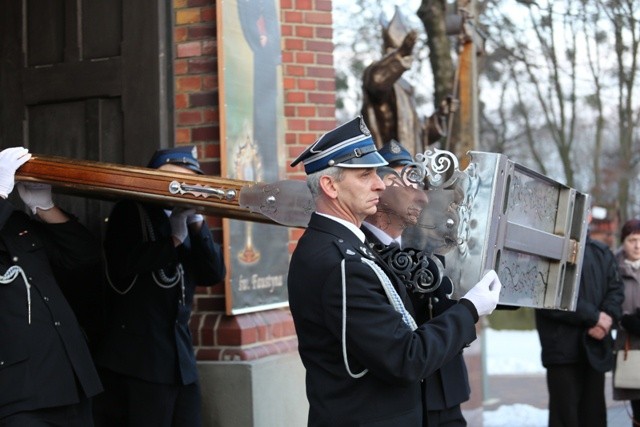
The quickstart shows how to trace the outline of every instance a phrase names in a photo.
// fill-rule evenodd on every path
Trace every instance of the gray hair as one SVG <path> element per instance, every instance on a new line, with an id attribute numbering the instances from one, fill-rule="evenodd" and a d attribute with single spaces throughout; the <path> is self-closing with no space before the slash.
<path id="1" fill-rule="evenodd" d="M 314 200 L 318 198 L 321 193 L 320 184 L 320 180 L 322 176 L 328 176 L 338 182 L 342 180 L 343 176 L 344 169 L 336 166 L 333 166 L 313 173 L 307 176 L 306 182 Z"/>

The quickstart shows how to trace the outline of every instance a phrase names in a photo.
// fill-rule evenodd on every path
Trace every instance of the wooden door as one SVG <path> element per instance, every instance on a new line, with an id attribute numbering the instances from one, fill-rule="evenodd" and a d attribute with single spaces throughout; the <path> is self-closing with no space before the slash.
<path id="1" fill-rule="evenodd" d="M 170 107 L 173 94 L 171 80 L 171 2 L 167 0 L 29 0 L 17 1 L 11 0 L 0 7 L 0 128 L 0 148 L 23 145 L 34 153 L 143 166 L 156 148 L 173 145 L 173 124 Z M 110 203 L 70 196 L 55 196 L 58 204 L 74 213 L 95 232 L 102 233 L 104 221 L 110 211 Z"/>

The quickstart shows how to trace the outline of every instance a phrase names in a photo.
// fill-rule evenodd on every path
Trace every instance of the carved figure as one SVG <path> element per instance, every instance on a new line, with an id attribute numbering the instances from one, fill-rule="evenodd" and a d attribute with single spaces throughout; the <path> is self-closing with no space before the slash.
<path id="1" fill-rule="evenodd" d="M 378 148 L 394 139 L 415 153 L 421 152 L 445 135 L 445 116 L 439 112 L 428 118 L 418 115 L 413 86 L 401 76 L 410 68 L 413 61 L 412 52 L 418 37 L 416 31 L 408 28 L 400 10 L 397 5 L 392 20 L 386 23 L 383 15 L 380 20 L 382 27 L 384 56 L 379 60 L 372 63 L 365 69 L 362 80 L 363 96 L 362 114 Z"/>

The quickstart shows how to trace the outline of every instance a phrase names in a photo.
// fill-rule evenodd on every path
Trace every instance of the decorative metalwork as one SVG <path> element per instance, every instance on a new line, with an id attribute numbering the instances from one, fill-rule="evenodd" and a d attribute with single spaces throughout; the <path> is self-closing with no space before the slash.
<path id="1" fill-rule="evenodd" d="M 444 273 L 444 268 L 440 260 L 435 257 L 431 257 L 425 252 L 413 249 L 402 249 L 396 244 L 392 244 L 388 246 L 377 244 L 372 246 L 380 258 L 386 265 L 405 285 L 408 290 L 412 292 L 421 294 L 434 292 L 441 284 Z"/>
<path id="2" fill-rule="evenodd" d="M 459 170 L 459 163 L 457 157 L 451 152 L 437 149 L 433 149 L 415 155 L 415 162 L 405 166 L 402 173 L 409 182 L 418 183 L 422 182 L 424 188 L 444 188 L 449 187 L 462 176 Z"/>
<path id="3" fill-rule="evenodd" d="M 214 188 L 197 184 L 193 185 L 190 185 L 176 181 L 172 181 L 169 185 L 169 192 L 172 194 L 178 194 L 182 195 L 188 193 L 198 197 L 208 198 L 210 196 L 215 196 L 222 200 L 232 201 L 236 196 L 236 191 L 232 189 L 227 190 Z"/>

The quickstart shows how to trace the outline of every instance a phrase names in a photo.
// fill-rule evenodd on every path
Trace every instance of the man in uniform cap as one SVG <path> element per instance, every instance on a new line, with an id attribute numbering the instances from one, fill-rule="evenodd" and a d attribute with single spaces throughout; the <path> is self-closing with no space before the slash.
<path id="1" fill-rule="evenodd" d="M 198 375 L 190 330 L 188 326 L 196 286 L 212 286 L 222 281 L 226 273 L 220 245 L 215 243 L 202 215 L 197 214 L 194 209 L 176 208 L 166 210 L 159 206 L 124 200 L 115 205 L 109 218 L 104 243 L 106 270 L 110 293 L 110 309 L 105 336 L 96 353 L 96 364 L 100 367 L 105 391 L 95 402 L 96 426 L 201 426 L 201 405 Z M 202 174 L 194 147 L 187 146 L 159 150 L 150 158 L 149 167 L 192 175 Z"/>
<path id="2" fill-rule="evenodd" d="M 288 279 L 289 301 L 299 341 L 299 351 L 307 373 L 306 385 L 310 409 L 308 420 L 310 426 L 352 426 L 356 425 L 397 426 L 422 426 L 425 421 L 421 382 L 476 338 L 475 325 L 479 317 L 490 313 L 496 307 L 501 286 L 495 272 L 491 271 L 454 306 L 442 315 L 420 326 L 416 326 L 404 287 L 381 265 L 366 244 L 360 226 L 365 218 L 375 213 L 384 184 L 376 172 L 376 168 L 388 164 L 375 149 L 374 142 L 361 117 L 359 117 L 323 135 L 297 158 L 291 166 L 302 163 L 308 176 L 307 182 L 316 203 L 316 210 L 292 255 Z"/>
<path id="3" fill-rule="evenodd" d="M 364 220 L 362 229 L 372 250 L 380 250 L 392 244 L 396 244 L 402 248 L 402 235 L 406 228 L 417 223 L 423 208 L 428 209 L 426 189 L 419 188 L 414 184 L 407 181 L 403 172 L 414 160 L 408 150 L 397 141 L 393 140 L 382 146 L 379 152 L 390 165 L 378 169 L 378 174 L 387 186 L 381 195 L 377 212 Z M 462 412 L 460 404 L 468 400 L 470 393 L 467 370 L 461 350 L 458 354 L 427 378 L 423 389 L 429 427 L 444 425 L 451 427 L 467 426 Z M 442 281 L 435 291 L 428 293 L 413 291 L 408 292 L 417 323 L 421 324 L 442 313 L 457 303 L 446 296 L 452 292 L 452 283 L 448 277 L 441 277 Z M 420 250 L 424 248 L 414 248 Z"/>

